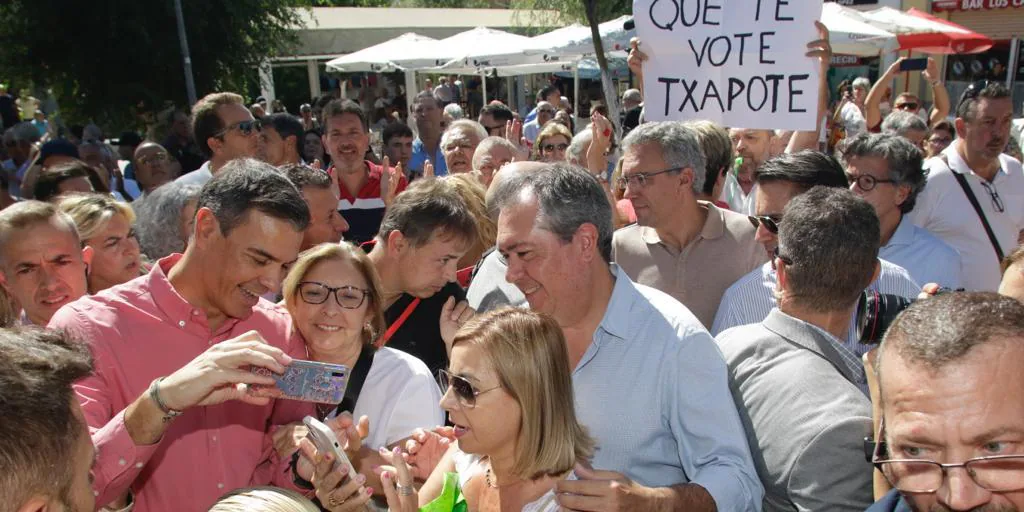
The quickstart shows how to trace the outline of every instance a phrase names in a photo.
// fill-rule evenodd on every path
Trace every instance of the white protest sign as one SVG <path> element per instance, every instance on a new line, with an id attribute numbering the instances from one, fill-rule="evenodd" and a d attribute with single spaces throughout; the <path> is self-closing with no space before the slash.
<path id="1" fill-rule="evenodd" d="M 817 58 L 806 57 L 806 44 L 819 38 L 814 24 L 822 10 L 822 0 L 634 0 L 633 12 L 641 49 L 648 57 L 643 66 L 644 80 L 645 119 L 649 121 L 706 119 L 725 126 L 759 129 L 815 130 L 820 68 Z"/>

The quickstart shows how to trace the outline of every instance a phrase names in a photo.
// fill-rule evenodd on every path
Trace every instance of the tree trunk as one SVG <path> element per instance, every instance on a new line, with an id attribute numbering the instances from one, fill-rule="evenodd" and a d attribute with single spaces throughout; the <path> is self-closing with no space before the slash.
<path id="1" fill-rule="evenodd" d="M 587 20 L 591 30 L 595 53 L 600 69 L 603 90 L 608 111 L 608 117 L 615 129 L 615 141 L 621 141 L 621 131 L 618 100 L 616 91 L 613 83 L 600 34 L 599 27 L 600 22 L 597 15 L 597 4 L 599 0 L 584 0 L 584 4 Z"/>

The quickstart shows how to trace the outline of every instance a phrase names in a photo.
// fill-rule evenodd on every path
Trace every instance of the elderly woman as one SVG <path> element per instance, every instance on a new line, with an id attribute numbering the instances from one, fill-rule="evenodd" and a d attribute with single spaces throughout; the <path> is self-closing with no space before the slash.
<path id="1" fill-rule="evenodd" d="M 477 147 L 483 139 L 487 138 L 487 131 L 482 125 L 475 121 L 464 119 L 452 122 L 442 136 L 440 146 L 443 152 L 449 174 L 467 173 L 473 170 L 472 162 L 474 153 Z"/>
<path id="2" fill-rule="evenodd" d="M 171 254 L 183 252 L 191 232 L 199 194 L 201 189 L 200 185 L 172 182 L 156 189 L 135 205 L 138 220 L 136 224 L 139 243 L 143 253 L 150 259 L 155 261 Z"/>
<path id="3" fill-rule="evenodd" d="M 834 120 L 841 123 L 845 129 L 845 135 L 847 139 L 851 139 L 860 133 L 867 131 L 865 115 L 865 101 L 872 86 L 871 81 L 864 77 L 859 77 L 852 82 L 851 90 L 846 92 L 840 104 L 837 108 Z"/>
<path id="4" fill-rule="evenodd" d="M 955 129 L 952 123 L 947 120 L 942 120 L 932 126 L 930 133 L 925 142 L 926 159 L 937 156 L 949 146 L 955 138 Z"/>
<path id="5" fill-rule="evenodd" d="M 535 159 L 541 161 L 550 163 L 566 161 L 566 152 L 573 137 L 572 133 L 563 124 L 555 122 L 550 122 L 546 124 L 538 135 L 534 146 L 535 152 Z"/>
<path id="6" fill-rule="evenodd" d="M 128 281 L 140 276 L 142 272 L 140 247 L 134 231 L 135 214 L 128 204 L 117 201 L 110 196 L 97 194 L 84 194 L 65 197 L 59 202 L 59 208 L 70 216 L 74 222 L 84 245 L 92 251 L 92 259 L 87 271 L 88 292 L 93 294 Z"/>
<path id="7" fill-rule="evenodd" d="M 357 459 L 351 462 L 368 478 L 376 478 L 370 469 L 383 463 L 376 449 L 401 446 L 420 427 L 442 424 L 443 415 L 438 405 L 440 393 L 431 373 L 423 362 L 407 353 L 386 347 L 376 348 L 374 344 L 385 328 L 379 277 L 365 252 L 350 243 L 337 244 L 323 244 L 303 252 L 288 273 L 283 286 L 284 301 L 297 331 L 305 342 L 311 358 L 316 361 L 344 365 L 358 375 L 369 364 L 364 384 L 353 404 L 318 406 L 317 416 L 322 419 L 332 418 L 341 413 L 344 406 L 350 406 L 354 418 L 366 416 L 374 423 Z M 305 427 L 292 427 L 300 433 Z"/>
<path id="8" fill-rule="evenodd" d="M 449 370 L 439 372 L 445 393 L 440 404 L 448 412 L 456 439 L 417 494 L 413 490 L 411 472 L 402 457 L 390 453 L 383 455 L 395 466 L 382 468 L 381 478 L 390 509 L 395 512 L 413 512 L 423 506 L 428 510 L 451 510 L 441 503 L 457 503 L 463 499 L 469 511 L 497 509 L 496 504 L 503 510 L 542 512 L 561 510 L 555 500 L 555 486 L 560 480 L 576 478 L 573 472 L 575 464 L 590 460 L 594 443 L 575 417 L 571 374 L 563 331 L 551 317 L 520 308 L 503 308 L 470 320 L 458 332 L 454 339 Z M 335 497 L 337 502 L 347 496 L 340 488 L 326 485 L 336 483 L 325 465 L 320 465 L 314 475 L 318 496 Z M 344 509 L 328 507 L 331 512 L 339 512 Z"/>

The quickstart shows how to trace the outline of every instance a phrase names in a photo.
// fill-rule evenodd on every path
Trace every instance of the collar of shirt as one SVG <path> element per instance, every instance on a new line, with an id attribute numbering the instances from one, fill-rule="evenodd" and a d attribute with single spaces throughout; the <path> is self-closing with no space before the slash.
<path id="1" fill-rule="evenodd" d="M 721 210 L 711 203 L 704 201 L 698 201 L 699 206 L 707 211 L 707 217 L 698 237 L 702 239 L 716 239 L 724 236 L 725 228 L 724 215 Z M 643 226 L 641 232 L 641 237 L 644 242 L 650 245 L 661 244 L 661 239 L 654 228 L 647 226 Z"/>
<path id="2" fill-rule="evenodd" d="M 972 175 L 981 179 L 967 164 L 960 155 L 957 149 L 957 143 L 953 142 L 942 153 L 947 159 L 950 170 L 957 173 L 967 175 Z M 993 183 L 1002 176 L 1010 174 L 1002 161 L 1002 154 L 998 158 L 1000 161 L 1000 167 L 992 181 Z"/>
<path id="3" fill-rule="evenodd" d="M 627 339 L 631 333 L 632 313 L 635 301 L 643 299 L 628 275 L 616 264 L 612 263 L 609 268 L 615 280 L 614 287 L 607 306 L 605 314 L 600 323 L 597 330 L 603 330 L 612 336 L 621 339 Z M 595 331 L 594 342 L 599 343 L 601 338 L 597 336 Z"/>
<path id="4" fill-rule="evenodd" d="M 791 341 L 817 354 L 831 362 L 851 383 L 858 385 L 866 380 L 862 361 L 838 338 L 818 326 L 787 314 L 774 307 L 768 317 L 763 321 L 763 325 L 770 330 L 784 336 Z M 824 344 L 810 342 L 806 336 L 801 336 L 800 330 L 814 332 L 823 339 Z"/>
<path id="5" fill-rule="evenodd" d="M 174 289 L 167 276 L 169 272 L 182 258 L 183 254 L 173 254 L 164 258 L 160 259 L 145 278 L 154 303 L 170 320 L 179 319 L 179 326 L 185 328 L 185 323 L 183 319 L 188 319 L 201 325 L 208 330 L 209 326 L 205 312 L 193 306 Z M 228 317 L 216 332 L 228 332 L 239 320 Z"/>
<path id="6" fill-rule="evenodd" d="M 895 231 L 884 248 L 899 246 L 908 246 L 912 244 L 914 240 L 914 226 L 907 216 L 903 216 Z"/>

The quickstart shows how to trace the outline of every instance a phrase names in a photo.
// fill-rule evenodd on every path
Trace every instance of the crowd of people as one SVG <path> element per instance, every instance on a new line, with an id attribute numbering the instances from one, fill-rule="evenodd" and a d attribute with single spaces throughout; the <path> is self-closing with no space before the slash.
<path id="1" fill-rule="evenodd" d="M 376 151 L 371 110 L 347 99 L 318 100 L 293 115 L 229 92 L 212 93 L 171 116 L 165 141 L 125 132 L 113 147 L 94 130 L 77 138 L 48 137 L 24 120 L 5 130 L 0 221 L 0 462 L 0 511 L 416 511 L 855 511 L 1018 510 L 1024 500 L 1024 268 L 1024 170 L 1010 148 L 1013 107 L 1008 89 L 997 82 L 978 82 L 952 103 L 931 63 L 924 74 L 934 92 L 931 111 L 914 95 L 900 94 L 887 114 L 879 107 L 897 64 L 876 83 L 858 79 L 836 107 L 821 97 L 818 129 L 795 132 L 720 126 L 708 121 L 644 122 L 641 90 L 625 91 L 619 120 L 597 104 L 579 131 L 556 86 L 538 90 L 535 110 L 522 119 L 501 102 L 482 106 L 475 121 L 456 108 L 464 92 L 455 76 L 412 96 L 409 123 L 386 123 Z M 272 390 L 278 376 L 299 360 L 346 367 L 347 387 L 337 404 L 287 399 Z M 343 457 L 312 442 L 306 416 L 326 423 Z M 832 57 L 826 31 L 807 48 L 825 76 Z M 628 65 L 642 79 L 643 44 L 633 41 Z"/>

